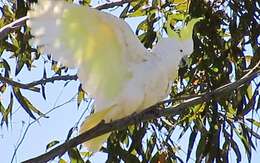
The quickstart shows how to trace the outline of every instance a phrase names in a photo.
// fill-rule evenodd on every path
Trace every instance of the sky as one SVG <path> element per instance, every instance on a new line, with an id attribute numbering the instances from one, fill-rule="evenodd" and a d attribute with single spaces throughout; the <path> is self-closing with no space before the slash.
<path id="1" fill-rule="evenodd" d="M 41 93 L 31 93 L 30 91 L 24 90 L 22 92 L 24 96 L 28 97 L 33 104 L 44 113 L 45 113 L 53 109 L 53 111 L 48 114 L 49 118 L 42 118 L 38 121 L 30 125 L 29 129 L 18 149 L 17 153 L 13 161 L 14 163 L 18 163 L 22 161 L 39 155 L 45 152 L 46 145 L 50 142 L 58 139 L 61 143 L 66 140 L 67 134 L 71 128 L 77 124 L 82 114 L 86 115 L 88 114 L 84 112 L 88 105 L 88 102 L 83 102 L 78 109 L 76 99 L 72 97 L 77 93 L 79 81 L 66 83 L 68 82 L 59 81 L 54 83 L 48 83 L 46 86 L 46 94 L 47 100 L 43 100 Z M 24 135 L 27 127 L 32 121 L 27 114 L 16 102 L 12 118 L 12 122 L 10 123 L 8 128 L 4 125 L 0 130 L 0 152 L 1 162 L 6 163 L 11 162 L 12 157 L 15 149 Z M 18 76 L 14 77 L 14 72 L 11 73 L 15 80 L 25 83 L 40 79 L 42 78 L 44 66 L 48 72 L 49 78 L 53 75 L 50 70 L 51 66 L 49 63 L 44 64 L 45 55 L 33 63 L 36 67 L 29 71 L 24 67 Z M 92 158 L 92 161 L 100 163 L 105 162 L 106 155 L 100 152 Z M 138 19 L 127 19 L 127 21 L 134 30 L 138 24 L 143 18 Z M 2 57 L 7 59 L 11 66 L 16 64 L 14 59 L 8 59 L 10 55 L 9 53 L 5 53 Z M 1 97 L 4 105 L 8 105 L 9 94 L 6 94 Z M 182 144 L 187 144 L 189 134 L 186 134 L 182 140 L 176 143 Z M 252 162 L 260 162 L 260 158 L 257 157 L 257 152 L 253 152 Z M 110 11 L 115 15 L 119 15 L 122 8 Z M 190 162 L 194 162 L 195 154 L 193 151 Z M 75 74 L 77 70 L 73 69 L 69 70 L 70 74 Z M 231 157 L 231 162 L 235 162 L 235 157 Z M 185 152 L 179 153 L 184 157 L 186 153 Z M 245 151 L 240 153 L 245 156 Z M 256 151 L 260 152 L 259 146 Z M 246 163 L 246 159 L 242 161 Z M 58 162 L 55 160 L 51 162 Z M 7 88 L 11 90 L 11 87 Z"/>

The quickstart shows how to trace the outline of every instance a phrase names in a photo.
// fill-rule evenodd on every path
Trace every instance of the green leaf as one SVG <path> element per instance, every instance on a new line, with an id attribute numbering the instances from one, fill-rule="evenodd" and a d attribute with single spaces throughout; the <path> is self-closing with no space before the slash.
<path id="1" fill-rule="evenodd" d="M 241 162 L 241 153 L 239 148 L 236 142 L 231 138 L 229 141 L 230 141 L 232 149 L 233 149 L 237 157 L 237 162 Z"/>
<path id="2" fill-rule="evenodd" d="M 51 141 L 51 142 L 47 144 L 45 152 L 46 150 L 46 153 L 48 149 L 55 146 L 55 145 L 59 143 L 59 141 L 57 140 L 53 140 L 55 141 Z"/>
<path id="3" fill-rule="evenodd" d="M 1 111 L 3 118 L 2 116 L 1 127 L 5 121 L 4 117 L 5 111 L 5 109 L 1 102 L 0 103 L 0 113 Z"/>
<path id="4" fill-rule="evenodd" d="M 189 7 L 189 1 L 187 0 L 178 0 L 176 8 L 178 11 L 182 13 L 187 12 L 187 11 Z M 176 4 L 176 0 L 174 1 Z"/>
<path id="5" fill-rule="evenodd" d="M 77 99 L 77 103 L 78 109 L 81 103 L 85 98 L 85 93 L 83 89 L 82 88 L 82 84 L 80 84 L 78 88 Z"/>
<path id="6" fill-rule="evenodd" d="M 68 153 L 71 163 L 84 163 L 84 161 L 81 156 L 77 148 L 76 149 L 75 147 L 70 149 L 69 148 Z"/>
<path id="7" fill-rule="evenodd" d="M 130 4 L 128 4 L 121 13 L 119 17 L 122 18 L 126 18 L 130 7 Z"/>
<path id="8" fill-rule="evenodd" d="M 23 56 L 23 54 L 19 54 L 17 64 L 16 63 L 15 75 L 18 75 L 22 69 L 25 64 L 25 60 L 22 58 L 25 58 L 21 56 Z"/>
<path id="9" fill-rule="evenodd" d="M 0 103 L 0 111 L 3 115 L 5 111 L 5 109 L 1 102 Z"/>
<path id="10" fill-rule="evenodd" d="M 67 161 L 61 158 L 60 159 L 58 163 L 67 163 Z"/>
<path id="11" fill-rule="evenodd" d="M 152 163 L 158 163 L 159 156 L 159 152 L 158 152 L 152 157 L 151 162 Z"/>
<path id="12" fill-rule="evenodd" d="M 44 99 L 46 100 L 45 86 L 42 84 L 41 87 L 41 92 Z"/>
<path id="13" fill-rule="evenodd" d="M 82 0 L 80 1 L 82 5 L 90 5 L 91 1 L 92 0 Z"/>
<path id="14" fill-rule="evenodd" d="M 10 120 L 12 117 L 13 103 L 13 94 L 11 93 L 10 97 L 10 101 L 4 115 L 3 116 L 5 120 L 6 124 L 7 127 L 8 125 L 8 115 L 10 115 Z"/>
<path id="15" fill-rule="evenodd" d="M 8 84 L 4 83 L 0 86 L 0 92 L 3 93 L 6 91 L 7 85 Z"/>
<path id="16" fill-rule="evenodd" d="M 137 27 L 136 32 L 137 33 L 139 33 L 140 30 L 145 31 L 147 31 L 149 27 L 147 21 L 148 20 L 145 20 L 140 23 L 139 24 Z"/>
<path id="17" fill-rule="evenodd" d="M 250 162 L 252 153 L 251 152 L 251 148 L 250 144 L 243 133 L 240 133 L 237 128 L 234 128 L 235 132 L 239 138 L 242 142 L 242 143 L 244 146 L 248 159 L 249 163 Z"/>
<path id="18" fill-rule="evenodd" d="M 0 64 L 0 68 L 3 68 L 4 72 L 4 77 L 7 77 L 8 79 L 11 69 L 9 65 L 9 64 L 5 59 L 1 58 Z"/>
<path id="19" fill-rule="evenodd" d="M 33 114 L 33 112 L 39 115 L 40 116 L 45 117 L 43 118 L 47 118 L 49 117 L 39 111 L 36 107 L 34 107 L 28 99 L 21 94 L 20 90 L 21 89 L 17 87 L 13 87 L 13 92 L 17 100 L 23 108 L 28 114 L 31 118 L 36 119 L 36 118 Z"/>
<path id="20" fill-rule="evenodd" d="M 0 103 L 0 111 L 2 114 L 1 127 L 3 124 L 4 122 L 8 128 L 8 116 L 10 116 L 10 120 L 12 118 L 12 114 L 13 102 L 13 94 L 11 93 L 10 97 L 10 101 L 7 108 L 5 109 L 1 102 Z"/>
<path id="21" fill-rule="evenodd" d="M 199 162 L 201 162 L 202 158 L 203 158 L 205 149 L 207 142 L 207 137 L 208 139 L 207 135 L 203 134 L 203 136 L 202 134 L 198 144 L 196 151 L 196 160 Z"/>
<path id="22" fill-rule="evenodd" d="M 15 16 L 12 10 L 11 11 L 11 7 L 7 5 L 4 5 L 3 8 L 3 16 L 10 19 L 14 19 L 15 17 L 13 16 Z"/>
<path id="23" fill-rule="evenodd" d="M 260 122 L 254 119 L 248 118 L 246 120 L 250 122 L 255 125 L 255 126 L 260 127 Z"/>
<path id="24" fill-rule="evenodd" d="M 252 98 L 254 93 L 253 92 L 252 84 L 250 84 L 247 88 L 247 94 L 249 99 L 251 99 Z"/>
<path id="25" fill-rule="evenodd" d="M 57 74 L 61 75 L 61 73 L 62 67 L 57 63 L 59 62 L 53 61 L 52 62 L 51 70 L 52 70 Z"/>
<path id="26" fill-rule="evenodd" d="M 131 5 L 133 5 L 133 8 L 129 10 L 128 18 L 129 17 L 134 17 L 145 16 L 146 14 L 146 12 L 141 8 L 144 2 L 145 1 L 137 1 L 137 4 L 136 2 L 132 2 Z"/>
<path id="27" fill-rule="evenodd" d="M 255 132 L 253 129 L 252 127 L 252 129 L 247 126 L 244 126 L 247 131 L 253 136 L 257 139 L 260 139 L 260 133 Z M 251 137 L 249 137 L 249 140 L 252 141 Z M 251 141 L 251 143 L 252 143 L 252 142 Z"/>
<path id="28" fill-rule="evenodd" d="M 186 161 L 187 163 L 189 159 L 194 145 L 194 143 L 196 139 L 197 134 L 197 130 L 194 126 L 193 129 L 190 135 L 189 140 L 188 149 L 187 154 Z"/>
<path id="29" fill-rule="evenodd" d="M 92 156 L 93 154 L 93 152 L 85 151 L 87 152 L 80 152 L 81 156 L 84 158 L 88 158 Z"/>
<path id="30" fill-rule="evenodd" d="M 175 13 L 177 14 L 173 14 L 171 15 L 171 19 L 174 19 L 175 21 L 178 20 L 176 21 L 181 21 L 185 20 L 187 16 L 185 14 L 179 13 Z"/>
<path id="31" fill-rule="evenodd" d="M 146 158 L 148 160 L 151 158 L 152 154 L 152 153 L 154 150 L 154 148 L 156 144 L 156 137 L 155 133 L 153 133 L 147 142 Z"/>
<path id="32" fill-rule="evenodd" d="M 72 127 L 69 131 L 67 136 L 66 141 L 69 140 L 75 130 L 77 130 L 77 128 L 76 127 Z"/>
<path id="33" fill-rule="evenodd" d="M 41 84 L 41 92 L 44 99 L 46 100 L 46 95 L 45 88 L 45 84 Z M 46 79 L 47 78 L 47 74 L 45 66 L 44 65 L 43 77 L 41 78 Z"/>

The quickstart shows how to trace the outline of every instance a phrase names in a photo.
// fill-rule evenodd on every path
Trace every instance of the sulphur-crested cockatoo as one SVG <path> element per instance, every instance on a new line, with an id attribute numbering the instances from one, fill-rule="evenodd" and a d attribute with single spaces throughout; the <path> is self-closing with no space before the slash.
<path id="1" fill-rule="evenodd" d="M 89 7 L 76 5 L 59 0 L 39 0 L 39 4 L 33 6 L 31 11 L 28 14 L 30 18 L 27 25 L 31 27 L 31 32 L 35 36 L 34 41 L 39 45 L 44 45 L 43 51 L 52 54 L 54 58 L 58 60 L 69 67 L 78 67 L 78 76 L 84 88 L 89 94 L 95 98 L 94 114 L 86 118 L 81 127 L 80 131 L 81 133 L 90 129 L 102 121 L 108 122 L 128 116 L 135 112 L 139 112 L 153 105 L 167 97 L 171 88 L 171 82 L 177 75 L 177 71 L 179 62 L 182 57 L 191 53 L 193 49 L 193 42 L 191 36 L 192 31 L 185 29 L 181 32 L 185 36 L 185 40 L 178 37 L 163 39 L 150 51 L 144 48 L 132 31 L 130 27 L 122 20 L 110 14 L 93 9 Z M 86 142 L 83 144 L 91 151 L 98 151 L 109 135 L 108 133 Z"/>

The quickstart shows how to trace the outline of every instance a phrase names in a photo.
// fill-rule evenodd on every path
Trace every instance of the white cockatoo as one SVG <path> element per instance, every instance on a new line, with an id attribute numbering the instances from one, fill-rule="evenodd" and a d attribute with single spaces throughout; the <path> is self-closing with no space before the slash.
<path id="1" fill-rule="evenodd" d="M 89 95 L 93 96 L 95 100 L 94 114 L 86 118 L 81 127 L 80 131 L 81 133 L 90 129 L 102 121 L 108 122 L 128 116 L 134 113 L 140 112 L 149 107 L 166 98 L 171 90 L 171 83 L 177 75 L 178 65 L 182 57 L 192 53 L 193 49 L 192 32 L 192 28 L 183 29 L 181 33 L 185 36 L 185 40 L 177 37 L 163 39 L 156 44 L 152 50 L 147 50 L 134 34 L 128 24 L 124 21 L 110 14 L 96 10 L 86 6 L 81 6 L 66 2 L 63 0 L 39 0 L 38 4 L 33 6 L 28 15 L 30 19 L 28 23 L 34 36 L 34 42 L 39 45 L 43 45 L 43 51 L 52 54 L 53 58 L 70 67 L 78 67 L 78 77 L 82 83 L 83 89 L 87 91 Z M 88 141 L 83 144 L 91 151 L 98 151 L 109 135 L 109 133 Z"/>

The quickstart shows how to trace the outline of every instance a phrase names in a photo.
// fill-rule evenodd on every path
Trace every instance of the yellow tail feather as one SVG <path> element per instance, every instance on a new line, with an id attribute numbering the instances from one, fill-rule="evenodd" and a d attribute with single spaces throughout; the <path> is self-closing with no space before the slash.
<path id="1" fill-rule="evenodd" d="M 105 109 L 104 111 L 100 111 L 93 114 L 86 118 L 84 122 L 82 124 L 80 128 L 80 133 L 82 133 L 89 130 L 99 124 L 105 117 L 110 110 L 111 109 Z M 88 148 L 88 150 L 92 152 L 96 152 L 101 148 L 102 144 L 106 141 L 110 134 L 111 133 L 106 133 L 106 134 L 99 136 L 84 143 L 84 146 Z"/>

